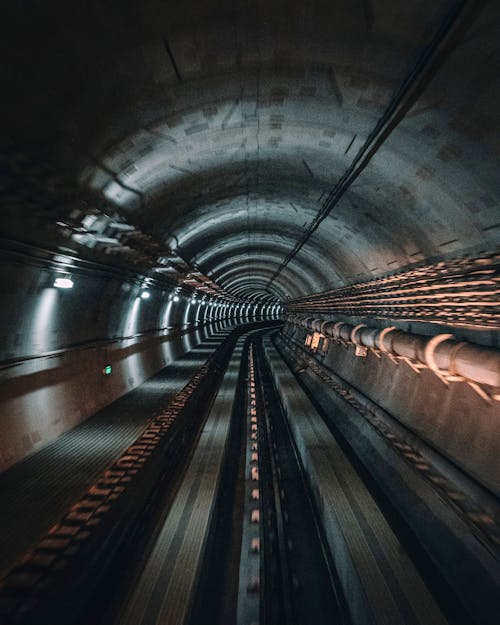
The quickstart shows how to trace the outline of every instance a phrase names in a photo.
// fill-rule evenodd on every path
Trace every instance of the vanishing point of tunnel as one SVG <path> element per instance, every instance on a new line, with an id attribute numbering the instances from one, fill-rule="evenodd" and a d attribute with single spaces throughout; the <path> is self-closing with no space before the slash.
<path id="1" fill-rule="evenodd" d="M 53 0 L 6 0 L 1 9 L 0 195 L 0 625 L 499 625 L 500 608 L 500 1 L 496 0 Z"/>

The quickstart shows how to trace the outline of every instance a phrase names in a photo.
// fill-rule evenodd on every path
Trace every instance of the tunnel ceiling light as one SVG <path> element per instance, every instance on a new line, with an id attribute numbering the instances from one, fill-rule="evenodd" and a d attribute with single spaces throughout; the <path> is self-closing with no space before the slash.
<path id="1" fill-rule="evenodd" d="M 57 288 L 64 289 L 68 289 L 72 288 L 74 284 L 72 280 L 68 277 L 61 277 L 55 279 L 54 284 L 53 286 Z"/>
<path id="2" fill-rule="evenodd" d="M 180 298 L 178 297 L 180 296 L 174 295 L 173 300 L 174 302 L 178 302 Z"/>
<path id="3" fill-rule="evenodd" d="M 150 298 L 150 294 L 149 291 L 145 290 L 143 292 L 142 290 L 141 297 L 143 299 L 148 299 Z"/>

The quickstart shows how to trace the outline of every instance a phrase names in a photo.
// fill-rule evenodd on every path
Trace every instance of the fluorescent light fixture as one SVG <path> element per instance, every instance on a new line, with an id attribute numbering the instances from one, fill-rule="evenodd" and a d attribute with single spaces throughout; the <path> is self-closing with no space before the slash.
<path id="1" fill-rule="evenodd" d="M 142 290 L 141 297 L 143 299 L 148 299 L 150 298 L 150 294 L 149 291 L 145 290 L 143 292 Z"/>
<path id="2" fill-rule="evenodd" d="M 68 289 L 72 288 L 74 284 L 72 280 L 69 278 L 56 278 L 54 282 L 54 287 L 64 289 Z"/>

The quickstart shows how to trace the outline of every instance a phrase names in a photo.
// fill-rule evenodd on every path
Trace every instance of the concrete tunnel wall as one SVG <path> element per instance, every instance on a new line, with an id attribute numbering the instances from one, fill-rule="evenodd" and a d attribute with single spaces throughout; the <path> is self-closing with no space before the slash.
<path id="1" fill-rule="evenodd" d="M 95 254 L 66 234 L 74 229 L 91 239 L 96 233 L 80 222 L 85 213 L 96 209 L 113 215 L 162 244 L 180 252 L 192 264 L 235 294 L 240 287 L 271 294 L 284 300 L 378 276 L 430 258 L 445 258 L 497 248 L 499 241 L 498 127 L 497 39 L 498 3 L 398 1 L 365 3 L 343 0 L 327 3 L 269 0 L 258 4 L 189 1 L 181 5 L 120 3 L 120 8 L 96 3 L 58 29 L 57 8 L 35 7 L 9 15 L 13 35 L 19 26 L 29 47 L 12 42 L 14 66 L 24 71 L 8 71 L 12 86 L 5 117 L 10 149 L 2 163 L 13 179 L 24 183 L 9 185 L 3 228 L 10 237 L 67 246 L 80 253 Z M 444 50 L 442 62 L 430 68 L 425 85 L 359 176 L 299 252 L 275 275 L 287 256 L 315 219 L 417 63 L 425 53 L 445 18 L 457 4 L 467 5 L 459 22 L 460 37 Z M 44 60 L 33 65 L 33 50 Z M 133 263 L 122 244 L 123 259 Z M 469 12 L 469 3 L 482 6 Z"/>
<path id="2" fill-rule="evenodd" d="M 144 290 L 144 277 L 129 275 L 127 279 L 108 271 L 72 271 L 73 289 L 54 288 L 55 277 L 65 275 L 51 268 L 4 261 L 0 267 L 2 314 L 2 336 L 0 352 L 0 472 L 57 436 L 74 427 L 102 408 L 139 385 L 166 365 L 171 364 L 221 327 L 221 322 L 235 323 L 273 317 L 270 307 L 259 309 L 218 304 L 208 298 L 203 303 L 199 294 L 183 291 L 174 286 L 150 284 Z M 102 371 L 106 365 L 111 365 L 112 373 L 106 376 Z M 149 295 L 146 300 L 140 296 L 146 289 Z"/>
<path id="3" fill-rule="evenodd" d="M 500 432 L 498 426 L 499 402 L 480 397 L 468 384 L 458 381 L 447 383 L 427 367 L 417 370 L 404 361 L 393 360 L 387 355 L 370 351 L 364 356 L 357 356 L 355 345 L 333 341 L 329 345 L 327 354 L 318 353 L 313 356 L 361 393 L 386 411 L 412 432 L 495 495 L 500 495 L 500 474 L 497 460 L 500 456 Z M 288 323 L 284 334 L 303 347 L 306 335 L 312 331 Z"/>
<path id="4" fill-rule="evenodd" d="M 1 286 L 2 343 L 0 349 L 3 376 L 0 429 L 7 464 L 15 461 L 150 375 L 166 360 L 179 332 L 191 337 L 195 326 L 216 319 L 250 320 L 257 307 L 293 304 L 295 298 L 378 278 L 428 262 L 454 259 L 500 249 L 498 28 L 499 2 L 371 1 L 314 2 L 269 0 L 255 3 L 187 0 L 183 3 L 25 3 L 5 10 L 7 54 L 0 177 L 3 196 L 1 239 L 45 248 L 55 255 L 43 266 L 4 259 Z M 421 61 L 425 80 L 415 86 L 389 133 L 370 145 L 370 139 Z M 215 287 L 238 304 L 190 305 L 192 280 Z M 372 156 L 333 207 L 327 202 L 367 144 Z M 76 283 L 70 293 L 54 290 L 53 272 L 65 272 L 64 254 L 77 258 L 84 269 L 71 271 Z M 113 354 L 117 378 L 106 381 L 98 371 Z M 364 375 L 359 361 L 343 364 L 357 376 Z M 498 323 L 484 342 L 498 346 Z M 147 281 L 152 295 L 146 301 L 137 297 Z M 438 61 L 422 59 L 435 43 Z M 297 252 L 289 256 L 306 231 L 311 234 Z M 114 268 L 106 272 L 92 269 L 94 261 Z M 437 42 L 445 22 L 454 26 Z M 316 229 L 311 229 L 325 208 L 330 208 Z M 65 391 L 72 397 L 65 414 Z M 169 299 L 178 287 L 180 301 Z M 160 287 L 162 274 L 172 278 Z"/>

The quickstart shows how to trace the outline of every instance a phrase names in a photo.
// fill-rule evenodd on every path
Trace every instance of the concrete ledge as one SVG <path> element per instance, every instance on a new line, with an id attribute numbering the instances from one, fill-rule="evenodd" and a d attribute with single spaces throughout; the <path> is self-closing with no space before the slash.
<path id="1" fill-rule="evenodd" d="M 138 386 L 161 369 L 191 350 L 221 326 L 221 322 L 213 322 L 200 328 L 173 329 L 171 333 L 154 336 L 149 335 L 69 350 L 50 356 L 23 361 L 0 372 L 0 472 L 42 447 L 58 436 L 81 423 L 99 410 Z M 103 367 L 108 364 L 112 366 L 112 373 L 104 376 Z"/>

